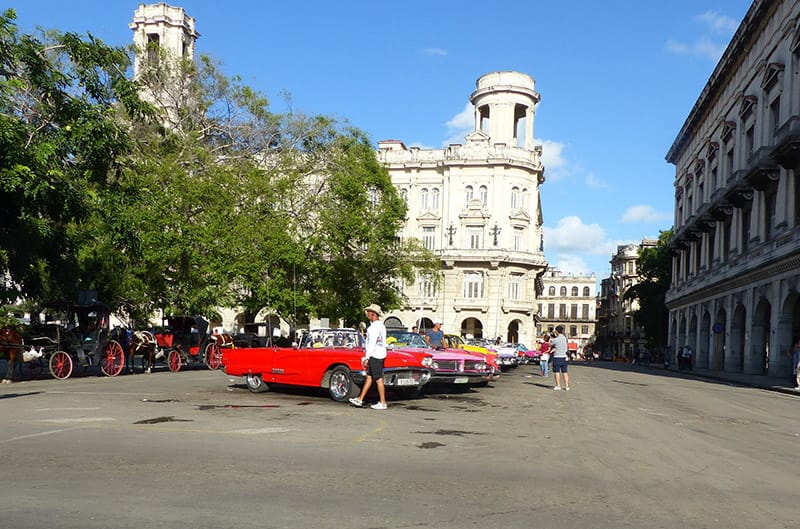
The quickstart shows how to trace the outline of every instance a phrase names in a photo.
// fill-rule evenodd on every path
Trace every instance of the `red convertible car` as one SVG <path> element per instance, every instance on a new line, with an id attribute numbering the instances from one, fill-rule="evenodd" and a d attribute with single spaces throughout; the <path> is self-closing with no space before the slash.
<path id="1" fill-rule="evenodd" d="M 248 387 L 252 392 L 268 392 L 270 384 L 279 384 L 327 388 L 332 399 L 339 402 L 345 402 L 350 398 L 358 395 L 367 375 L 361 363 L 365 353 L 363 336 L 354 329 L 315 329 L 305 335 L 298 347 L 262 347 L 227 349 L 223 350 L 222 361 L 224 371 L 229 375 L 244 376 Z M 384 366 L 384 383 L 387 388 L 406 390 L 417 393 L 431 378 L 433 359 L 428 353 L 398 348 L 388 351 Z"/>

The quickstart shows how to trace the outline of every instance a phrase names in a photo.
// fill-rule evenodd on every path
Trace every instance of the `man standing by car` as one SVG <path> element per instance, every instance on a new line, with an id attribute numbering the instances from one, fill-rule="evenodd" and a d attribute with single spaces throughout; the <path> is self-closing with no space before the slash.
<path id="1" fill-rule="evenodd" d="M 362 366 L 366 368 L 367 374 L 364 386 L 359 397 L 349 399 L 350 404 L 362 408 L 364 399 L 374 380 L 378 390 L 379 402 L 372 405 L 371 409 L 382 410 L 387 409 L 383 376 L 384 362 L 387 354 L 386 345 L 386 327 L 380 320 L 382 313 L 381 307 L 376 304 L 372 304 L 365 308 L 366 317 L 371 322 L 366 332 L 366 341 L 365 356 L 362 360 Z"/>
<path id="2" fill-rule="evenodd" d="M 553 360 L 553 372 L 555 376 L 555 385 L 554 390 L 561 390 L 561 375 L 563 375 L 564 381 L 564 390 L 570 391 L 569 383 L 567 353 L 568 346 L 563 325 L 559 325 L 555 328 L 556 336 L 551 339 L 550 344 L 550 349 Z"/>
<path id="3" fill-rule="evenodd" d="M 425 338 L 430 346 L 436 349 L 444 349 L 444 333 L 441 327 L 444 323 L 440 321 L 435 321 L 433 328 L 426 331 Z"/>

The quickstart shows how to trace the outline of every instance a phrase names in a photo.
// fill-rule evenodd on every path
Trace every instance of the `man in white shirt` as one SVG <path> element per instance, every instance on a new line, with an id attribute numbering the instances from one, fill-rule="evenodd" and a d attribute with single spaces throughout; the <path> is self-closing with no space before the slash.
<path id="1" fill-rule="evenodd" d="M 569 390 L 568 360 L 567 362 L 568 346 L 563 325 L 559 325 L 555 328 L 556 336 L 551 339 L 550 344 L 550 350 L 553 360 L 553 372 L 555 376 L 555 385 L 554 390 L 561 390 L 561 377 L 563 374 L 564 384 L 564 390 Z"/>
<path id="2" fill-rule="evenodd" d="M 371 322 L 366 333 L 366 343 L 365 356 L 362 360 L 362 366 L 367 369 L 367 375 L 364 386 L 359 397 L 348 399 L 351 404 L 358 407 L 363 406 L 363 401 L 374 380 L 378 390 L 379 402 L 372 405 L 371 409 L 382 410 L 387 409 L 383 376 L 384 362 L 387 354 L 386 345 L 386 326 L 379 320 L 383 312 L 378 304 L 372 304 L 365 308 L 366 317 Z"/>

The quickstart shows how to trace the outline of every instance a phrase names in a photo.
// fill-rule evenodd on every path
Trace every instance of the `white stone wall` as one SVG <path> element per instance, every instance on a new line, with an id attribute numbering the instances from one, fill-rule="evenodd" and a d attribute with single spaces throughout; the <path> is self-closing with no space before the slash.
<path id="1" fill-rule="evenodd" d="M 788 374 L 788 358 L 785 354 L 793 335 L 800 333 L 800 228 L 798 202 L 798 177 L 800 137 L 800 0 L 780 0 L 772 2 L 754 1 L 666 157 L 676 167 L 675 190 L 675 232 L 671 245 L 673 252 L 673 281 L 666 300 L 670 311 L 670 342 L 674 347 L 689 344 L 695 350 L 698 366 L 751 373 Z"/>

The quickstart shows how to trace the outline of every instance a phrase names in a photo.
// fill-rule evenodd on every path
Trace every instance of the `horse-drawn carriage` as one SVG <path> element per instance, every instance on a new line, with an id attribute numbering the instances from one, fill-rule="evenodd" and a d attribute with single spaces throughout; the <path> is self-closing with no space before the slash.
<path id="1" fill-rule="evenodd" d="M 199 316 L 172 316 L 165 319 L 166 325 L 159 329 L 151 331 L 135 331 L 130 335 L 129 356 L 142 355 L 147 363 L 146 373 L 156 361 L 164 361 L 170 371 L 176 372 L 186 365 L 206 364 L 210 369 L 217 369 L 221 366 L 222 348 L 233 347 L 233 338 L 227 333 L 209 332 L 209 322 Z"/>
<path id="2" fill-rule="evenodd" d="M 124 368 L 124 350 L 115 331 L 110 329 L 110 308 L 104 304 L 96 301 L 88 304 L 76 304 L 68 306 L 63 320 L 55 324 L 37 325 L 32 326 L 26 338 L 20 333 L 12 329 L 4 329 L 0 331 L 0 351 L 7 351 L 9 364 L 7 379 L 11 379 L 15 367 L 24 363 L 33 364 L 39 368 L 45 362 L 54 378 L 64 380 L 72 375 L 76 363 L 86 368 L 97 365 L 105 376 L 117 376 Z"/>

